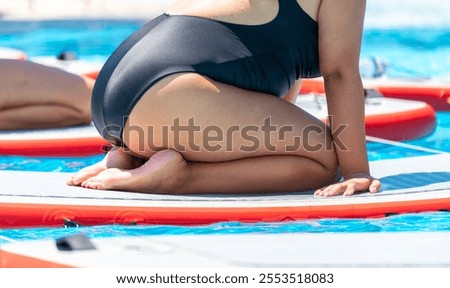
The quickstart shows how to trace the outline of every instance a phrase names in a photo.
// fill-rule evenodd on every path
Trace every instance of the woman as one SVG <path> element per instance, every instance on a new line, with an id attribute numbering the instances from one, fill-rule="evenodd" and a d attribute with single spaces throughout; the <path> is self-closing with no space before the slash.
<path id="1" fill-rule="evenodd" d="M 377 192 L 380 188 L 380 182 L 370 176 L 365 143 L 364 118 L 364 97 L 358 66 L 365 1 L 341 0 L 228 0 L 224 1 L 184 0 L 142 28 L 123 43 L 109 59 L 99 76 L 93 92 L 92 109 L 94 123 L 103 136 L 116 146 L 102 162 L 84 169 L 68 180 L 68 184 L 95 189 L 111 189 L 158 193 L 186 194 L 191 193 L 254 193 L 294 191 L 316 189 L 316 196 L 350 195 L 357 191 Z M 324 75 L 330 116 L 330 130 L 321 122 L 293 104 L 300 87 L 299 78 L 320 76 Z M 335 183 L 342 175 L 343 181 Z"/>
<path id="2" fill-rule="evenodd" d="M 64 126 L 91 123 L 90 102 L 94 81 L 88 78 L 65 72 L 59 69 L 50 67 L 27 61 L 6 59 L 0 59 L 0 130 L 10 130 L 60 127 Z"/>

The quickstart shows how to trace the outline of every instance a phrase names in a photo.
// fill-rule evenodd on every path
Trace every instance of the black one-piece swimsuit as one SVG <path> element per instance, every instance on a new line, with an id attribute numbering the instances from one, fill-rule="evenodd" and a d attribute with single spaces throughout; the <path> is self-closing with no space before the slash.
<path id="1" fill-rule="evenodd" d="M 115 145 L 122 145 L 122 132 L 126 119 L 138 101 L 146 91 L 161 79 L 174 73 L 193 72 L 206 76 L 214 80 L 242 88 L 282 97 L 297 79 L 315 77 L 319 76 L 318 33 L 318 25 L 298 4 L 296 0 L 280 0 L 277 16 L 270 22 L 260 25 L 242 25 L 193 16 L 173 15 L 164 14 L 149 22 L 124 41 L 108 59 L 98 76 L 92 95 L 92 115 L 95 126 L 104 138 Z"/>

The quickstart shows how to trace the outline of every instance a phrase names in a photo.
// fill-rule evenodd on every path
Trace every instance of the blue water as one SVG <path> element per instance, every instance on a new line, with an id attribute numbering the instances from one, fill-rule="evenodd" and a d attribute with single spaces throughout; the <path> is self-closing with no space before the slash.
<path id="1" fill-rule="evenodd" d="M 24 50 L 30 58 L 37 56 L 54 56 L 63 51 L 70 51 L 75 52 L 80 59 L 105 61 L 107 58 L 122 41 L 141 26 L 144 22 L 140 20 L 114 20 L 54 21 L 49 20 L 47 21 L 0 21 L 0 46 L 4 46 Z"/>
<path id="2" fill-rule="evenodd" d="M 400 77 L 404 76 L 411 77 L 437 78 L 438 79 L 450 80 L 450 71 L 448 68 L 450 65 L 450 28 L 414 28 L 376 29 L 365 29 L 362 47 L 362 57 L 369 57 L 375 56 L 381 58 L 389 64 L 388 75 Z"/>
<path id="3" fill-rule="evenodd" d="M 278 223 L 257 223 L 249 224 L 237 222 L 223 222 L 210 225 L 198 226 L 144 225 L 146 226 L 133 226 L 115 225 L 68 228 L 42 228 L 20 229 L 8 229 L 0 230 L 0 245 L 15 241 L 20 241 L 40 239 L 55 239 L 69 235 L 82 234 L 92 238 L 103 237 L 132 236 L 175 235 L 227 234 L 260 233 L 266 234 L 273 233 L 347 233 L 370 232 L 425 232 L 450 231 L 450 212 L 434 212 L 432 213 L 414 213 L 391 216 L 386 218 L 370 219 L 330 219 L 297 221 Z"/>
<path id="4" fill-rule="evenodd" d="M 450 4 L 428 3 L 426 10 L 420 8 L 424 1 L 408 0 L 401 0 L 403 9 L 400 15 L 396 1 L 384 0 L 368 1 L 368 10 L 363 38 L 362 59 L 376 57 L 388 63 L 388 76 L 397 76 L 435 78 L 450 82 L 450 25 L 446 11 L 450 11 Z M 48 238 L 56 238 L 75 233 L 83 233 L 93 237 L 105 237 L 121 235 L 202 234 L 309 232 L 310 233 L 337 232 L 357 232 L 440 231 L 450 231 L 450 212 L 445 212 L 426 213 L 399 215 L 378 219 L 329 219 L 274 223 L 264 223 L 248 224 L 233 222 L 228 222 L 205 226 L 120 226 L 122 225 L 52 229 L 48 228 L 0 230 L 0 244 L 13 241 Z M 87 20 L 85 21 L 36 21 L 30 22 L 18 21 L 12 22 L 0 21 L 0 45 L 24 50 L 30 57 L 56 55 L 62 51 L 69 50 L 75 52 L 81 60 L 105 61 L 110 53 L 129 35 L 145 22 L 138 20 Z M 102 156 L 98 155 L 90 157 L 70 158 L 40 158 L 0 156 L 0 169 L 14 170 L 72 172 L 98 161 Z M 450 152 L 450 112 L 437 112 L 438 126 L 434 133 L 424 138 L 408 142 L 415 145 Z M 422 155 L 426 153 L 377 143 L 367 143 L 370 161 Z M 421 12 L 423 17 L 417 17 Z"/>

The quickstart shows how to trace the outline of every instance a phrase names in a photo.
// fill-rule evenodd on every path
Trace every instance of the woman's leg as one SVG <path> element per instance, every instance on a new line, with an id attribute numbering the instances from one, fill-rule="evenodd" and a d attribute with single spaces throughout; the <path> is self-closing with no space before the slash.
<path id="1" fill-rule="evenodd" d="M 93 80 L 69 73 L 56 68 L 49 67 L 35 63 L 25 61 L 13 60 L 0 60 L 0 130 L 26 129 L 37 128 L 46 128 L 88 123 L 91 121 L 90 108 L 90 101 L 92 89 L 94 82 Z"/>
<path id="2" fill-rule="evenodd" d="M 337 174 L 337 162 L 329 132 L 323 123 L 297 107 L 279 98 L 238 88 L 213 81 L 208 78 L 195 74 L 177 74 L 165 78 L 152 87 L 140 100 L 132 111 L 124 130 L 124 142 L 135 155 L 149 160 L 143 165 L 131 170 L 112 168 L 104 170 L 95 177 L 80 177 L 75 185 L 82 183 L 84 187 L 99 189 L 112 189 L 159 193 L 246 193 L 296 191 L 321 187 L 333 181 Z"/>
<path id="3" fill-rule="evenodd" d="M 111 149 L 101 161 L 93 165 L 84 168 L 79 171 L 74 175 L 67 180 L 67 185 L 79 185 L 83 180 L 97 175 L 105 170 L 109 168 L 115 168 L 119 169 L 128 170 L 134 169 L 142 165 L 145 161 L 128 153 L 125 152 L 123 148 L 115 147 Z"/>

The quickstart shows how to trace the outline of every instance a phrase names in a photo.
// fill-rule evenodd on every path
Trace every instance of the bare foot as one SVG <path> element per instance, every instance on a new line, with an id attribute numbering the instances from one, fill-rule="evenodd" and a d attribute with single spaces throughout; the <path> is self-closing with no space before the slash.
<path id="1" fill-rule="evenodd" d="M 129 169 L 133 169 L 143 164 L 143 160 L 134 157 L 128 154 L 121 148 L 115 148 L 107 153 L 103 160 L 93 165 L 86 167 L 82 169 L 72 176 L 66 181 L 67 185 L 74 186 L 79 186 L 84 181 L 88 179 L 97 175 L 103 171 L 109 168 Z"/>
<path id="2" fill-rule="evenodd" d="M 166 193 L 175 194 L 180 193 L 180 188 L 187 175 L 186 162 L 180 153 L 172 150 L 162 150 L 154 154 L 149 160 L 139 167 L 132 169 L 121 169 L 115 168 L 105 169 L 97 175 L 82 182 L 81 186 L 87 188 L 103 190 L 120 190 L 153 193 Z"/>

